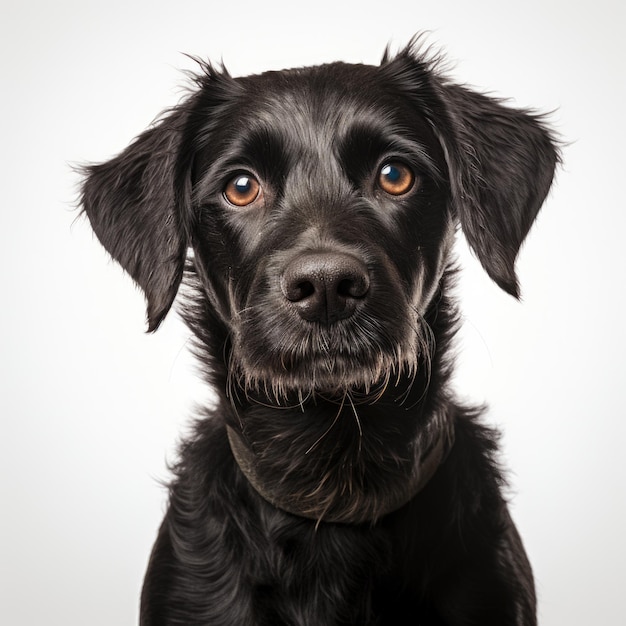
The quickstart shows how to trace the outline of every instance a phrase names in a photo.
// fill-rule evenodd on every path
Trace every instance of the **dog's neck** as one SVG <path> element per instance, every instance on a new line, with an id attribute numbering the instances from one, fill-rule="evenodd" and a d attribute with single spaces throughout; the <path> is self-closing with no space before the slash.
<path id="1" fill-rule="evenodd" d="M 405 505 L 417 495 L 433 477 L 446 458 L 454 440 L 453 425 L 448 415 L 434 414 L 419 427 L 418 435 L 410 441 L 397 441 L 396 448 L 384 459 L 387 450 L 369 450 L 371 458 L 361 459 L 362 451 L 346 450 L 339 443 L 331 449 L 336 453 L 335 462 L 320 454 L 317 462 L 302 457 L 315 457 L 307 451 L 299 455 L 299 459 L 285 461 L 281 469 L 267 463 L 267 456 L 275 458 L 277 453 L 266 454 L 258 445 L 251 445 L 237 427 L 227 426 L 228 439 L 234 457 L 243 474 L 257 493 L 272 505 L 291 514 L 317 521 L 351 524 L 372 523 Z M 289 443 L 284 442 L 284 448 L 280 448 L 286 458 L 292 451 Z"/>

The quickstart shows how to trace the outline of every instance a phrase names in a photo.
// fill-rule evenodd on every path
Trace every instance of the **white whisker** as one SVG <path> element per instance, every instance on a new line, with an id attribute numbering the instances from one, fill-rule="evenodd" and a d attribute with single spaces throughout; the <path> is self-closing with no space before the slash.
<path id="1" fill-rule="evenodd" d="M 321 436 L 309 447 L 305 453 L 307 455 L 324 439 L 333 428 L 337 422 L 340 416 L 344 406 L 345 395 L 341 403 L 337 412 L 331 424 Z"/>

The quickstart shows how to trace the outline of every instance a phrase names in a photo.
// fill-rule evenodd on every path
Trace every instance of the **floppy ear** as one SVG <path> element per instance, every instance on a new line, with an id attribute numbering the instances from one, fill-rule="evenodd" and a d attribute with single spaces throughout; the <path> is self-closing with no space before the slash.
<path id="1" fill-rule="evenodd" d="M 528 112 L 507 107 L 495 100 L 460 86 L 443 84 L 440 91 L 452 126 L 451 133 L 444 132 L 444 147 L 448 164 L 452 190 L 452 201 L 465 236 L 489 276 L 503 289 L 515 297 L 519 297 L 519 289 L 515 269 L 515 261 L 520 248 L 549 190 L 559 156 L 554 140 L 541 118 Z"/>
<path id="2" fill-rule="evenodd" d="M 83 209 L 101 243 L 111 255 L 131 276 L 144 292 L 147 302 L 148 331 L 155 331 L 172 305 L 182 278 L 187 245 L 185 221 L 190 196 L 188 174 L 178 171 L 177 160 L 185 118 L 184 108 L 174 111 L 140 136 L 118 156 L 102 164 L 86 167 L 81 200 Z"/>
<path id="3" fill-rule="evenodd" d="M 459 221 L 470 246 L 491 278 L 503 289 L 518 298 L 519 290 L 515 269 L 515 258 L 549 190 L 559 156 L 556 142 L 540 116 L 505 106 L 499 101 L 451 83 L 438 71 L 441 59 L 420 51 L 423 36 L 418 36 L 392 60 L 386 51 L 382 64 L 383 71 L 410 97 L 425 117 L 441 143 L 447 164 L 451 190 L 452 211 Z"/>

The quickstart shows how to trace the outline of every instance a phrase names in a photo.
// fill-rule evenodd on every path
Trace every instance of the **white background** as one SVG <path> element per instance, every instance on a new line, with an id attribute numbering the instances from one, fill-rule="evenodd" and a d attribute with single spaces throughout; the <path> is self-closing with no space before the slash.
<path id="1" fill-rule="evenodd" d="M 429 41 L 446 50 L 457 79 L 512 99 L 513 104 L 553 111 L 552 122 L 567 143 L 564 168 L 519 258 L 522 304 L 496 289 L 460 243 L 464 272 L 460 289 L 465 314 L 457 385 L 462 396 L 490 403 L 489 421 L 504 429 L 503 456 L 510 471 L 512 509 L 536 572 L 542 626 L 623 625 L 626 549 L 624 365 L 625 185 L 625 14 L 622 0 L 573 1 L 429 0 L 279 2 L 103 1 L 3 2 L 0 38 L 1 53 L 0 322 L 0 623 L 6 626 L 136 624 L 139 591 L 146 562 L 164 507 L 166 467 L 194 403 L 204 396 L 186 349 L 187 332 L 173 315 L 155 335 L 145 335 L 143 298 L 123 272 L 110 261 L 74 208 L 77 180 L 71 164 L 106 159 L 127 145 L 162 109 L 179 101 L 186 81 L 180 70 L 194 67 L 183 52 L 225 62 L 233 75 L 336 60 L 377 63 L 387 42 L 400 48 L 417 30 L 432 30 Z"/>

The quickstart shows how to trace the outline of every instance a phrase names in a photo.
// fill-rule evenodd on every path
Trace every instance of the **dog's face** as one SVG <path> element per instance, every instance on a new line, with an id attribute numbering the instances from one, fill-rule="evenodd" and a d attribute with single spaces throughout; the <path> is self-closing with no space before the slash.
<path id="1" fill-rule="evenodd" d="M 150 328 L 157 328 L 176 295 L 188 249 L 193 249 L 194 264 L 209 304 L 231 338 L 227 368 L 247 390 L 267 389 L 276 397 L 317 393 L 339 396 L 353 390 L 372 394 L 392 377 L 412 376 L 422 355 L 428 357 L 429 328 L 425 318 L 440 290 L 455 227 L 459 224 L 486 270 L 503 289 L 517 295 L 514 258 L 547 192 L 557 157 L 551 138 L 538 119 L 447 82 L 410 47 L 393 59 L 385 58 L 380 67 L 337 64 L 236 79 L 209 68 L 197 79 L 198 91 L 111 162 L 89 169 L 82 202 L 95 230 L 105 246 L 143 288 L 147 297 Z"/>
<path id="2" fill-rule="evenodd" d="M 233 347 L 231 368 L 247 388 L 268 387 L 277 394 L 341 393 L 354 388 L 367 390 L 404 371 L 413 372 L 426 337 L 421 319 L 435 292 L 444 268 L 453 228 L 445 179 L 447 168 L 439 141 L 419 110 L 399 100 L 390 80 L 370 68 L 335 65 L 308 70 L 258 76 L 241 80 L 216 117 L 209 117 L 211 129 L 194 149 L 193 206 L 197 223 L 193 239 L 194 254 L 204 277 L 232 335 Z M 189 140 L 203 134 L 194 128 Z"/>

